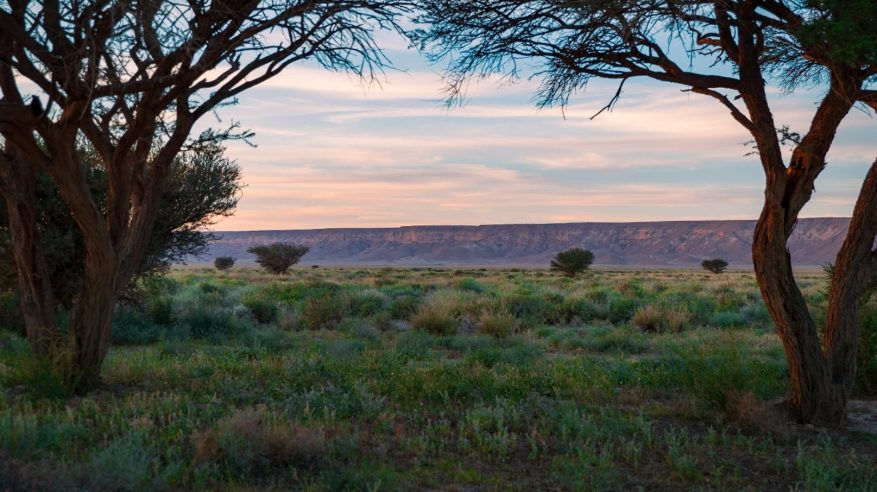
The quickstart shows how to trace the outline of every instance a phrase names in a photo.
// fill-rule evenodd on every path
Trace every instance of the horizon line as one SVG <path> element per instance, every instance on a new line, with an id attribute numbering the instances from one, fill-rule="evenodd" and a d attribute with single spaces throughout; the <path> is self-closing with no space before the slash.
<path id="1" fill-rule="evenodd" d="M 298 231 L 302 232 L 321 231 L 354 230 L 382 230 L 424 228 L 476 228 L 506 226 L 553 226 L 576 225 L 609 225 L 679 223 L 690 222 L 757 222 L 757 218 L 750 219 L 698 219 L 627 221 L 597 221 L 593 222 L 587 221 L 559 222 L 531 223 L 521 222 L 478 224 L 473 225 L 461 224 L 420 224 L 371 227 L 335 227 L 276 229 L 251 229 L 229 230 L 207 230 L 206 232 L 215 234 L 224 233 L 238 233 L 281 232 Z M 798 221 L 829 219 L 840 220 L 848 220 L 852 217 L 838 216 L 799 217 Z"/>

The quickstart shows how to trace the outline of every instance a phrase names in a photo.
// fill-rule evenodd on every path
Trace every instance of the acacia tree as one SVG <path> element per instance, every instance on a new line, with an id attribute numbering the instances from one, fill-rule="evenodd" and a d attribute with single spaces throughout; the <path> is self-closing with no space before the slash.
<path id="1" fill-rule="evenodd" d="M 0 132 L 3 148 L 0 157 L 0 191 L 5 199 L 28 339 L 37 355 L 51 357 L 72 387 L 81 392 L 99 382 L 100 369 L 109 345 L 113 307 L 119 291 L 136 271 L 156 223 L 163 188 L 177 153 L 200 140 L 189 136 L 200 118 L 233 101 L 237 95 L 279 74 L 291 63 L 309 59 L 327 68 L 371 77 L 386 61 L 372 39 L 376 28 L 393 28 L 404 4 L 379 0 L 146 0 L 138 1 L 76 0 L 9 0 L 0 4 Z M 82 286 L 73 303 L 65 332 L 59 331 L 57 307 L 40 243 L 36 214 L 35 180 L 39 172 L 51 177 L 83 238 Z M 109 182 L 105 209 L 98 207 L 76 153 L 78 139 L 85 139 L 98 155 Z M 208 137 L 219 140 L 236 136 L 232 128 Z"/>
<path id="2" fill-rule="evenodd" d="M 719 274 L 723 273 L 728 266 L 728 262 L 720 258 L 715 258 L 713 259 L 703 260 L 701 263 L 702 268 L 711 272 L 715 274 Z"/>
<path id="3" fill-rule="evenodd" d="M 550 262 L 550 269 L 560 272 L 566 276 L 572 277 L 581 272 L 588 269 L 595 259 L 592 251 L 576 247 L 558 253 Z"/>
<path id="4" fill-rule="evenodd" d="M 267 272 L 277 275 L 285 275 L 291 266 L 297 263 L 310 249 L 307 245 L 300 244 L 276 242 L 271 244 L 254 246 L 246 251 L 256 255 L 256 260 Z"/>
<path id="5" fill-rule="evenodd" d="M 877 4 L 871 0 L 586 0 L 563 2 L 544 0 L 421 0 L 421 23 L 427 27 L 414 35 L 434 59 L 453 55 L 447 74 L 451 99 L 459 96 L 469 78 L 500 73 L 516 76 L 518 62 L 526 60 L 541 67 L 536 74 L 542 81 L 539 97 L 541 105 L 565 104 L 570 96 L 595 78 L 618 80 L 618 90 L 603 110 L 610 109 L 621 95 L 624 82 L 633 78 L 648 78 L 679 85 L 686 90 L 716 99 L 752 136 L 766 177 L 765 203 L 754 233 L 752 248 L 755 273 L 763 297 L 785 349 L 792 383 L 791 408 L 800 421 L 832 425 L 842 424 L 854 377 L 858 332 L 857 316 L 863 284 L 877 272 L 877 254 L 873 249 L 877 223 L 877 162 L 871 165 L 860 192 L 845 241 L 837 257 L 830 288 L 828 312 L 821 336 L 794 278 L 787 243 L 801 211 L 814 192 L 814 182 L 826 165 L 826 155 L 845 116 L 860 102 L 877 112 L 877 92 L 872 88 L 877 74 Z M 797 135 L 777 125 L 772 116 L 767 85 L 770 79 L 789 91 L 801 85 L 819 86 L 824 90 L 807 128 Z M 795 146 L 786 162 L 781 147 L 784 142 Z"/>
<path id="6" fill-rule="evenodd" d="M 136 286 L 137 280 L 164 272 L 171 263 L 183 261 L 188 257 L 204 255 L 214 235 L 203 230 L 218 218 L 232 215 L 237 204 L 242 186 L 240 169 L 236 162 L 224 156 L 225 148 L 216 143 L 210 143 L 178 155 L 172 163 L 161 197 L 158 217 L 149 243 L 134 274 L 125 290 L 123 297 L 132 300 L 139 291 Z M 50 178 L 40 173 L 37 177 L 36 196 L 36 213 L 40 237 L 40 250 L 47 267 L 56 302 L 68 310 L 81 287 L 82 273 L 83 240 L 65 204 Z M 15 261 L 11 249 L 5 204 L 0 200 L 0 290 L 18 290 Z M 94 153 L 82 148 L 77 155 L 84 168 L 91 194 L 100 209 L 105 210 L 108 184 L 106 175 Z"/>

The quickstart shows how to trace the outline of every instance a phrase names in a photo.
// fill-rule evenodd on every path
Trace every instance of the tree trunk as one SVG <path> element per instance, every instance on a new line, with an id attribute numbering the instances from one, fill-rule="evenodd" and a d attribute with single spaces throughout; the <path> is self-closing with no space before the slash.
<path id="1" fill-rule="evenodd" d="M 794 278 L 790 255 L 787 249 L 787 237 L 783 208 L 767 203 L 756 225 L 752 248 L 756 278 L 767 308 L 773 320 L 786 353 L 792 386 L 790 404 L 794 416 L 801 422 L 835 426 L 841 423 L 846 401 L 838 397 L 838 387 L 829 381 L 826 360 L 823 354 L 816 327 Z"/>
<path id="2" fill-rule="evenodd" d="M 4 154 L 3 165 L 0 169 L 0 192 L 5 200 L 21 299 L 21 311 L 23 315 L 28 340 L 35 354 L 45 357 L 58 342 L 55 338 L 57 333 L 56 305 L 46 262 L 40 251 L 40 241 L 37 227 L 36 196 L 36 176 L 32 168 L 24 165 L 17 152 L 7 142 L 7 149 L 11 152 Z"/>
<path id="3" fill-rule="evenodd" d="M 877 225 L 877 161 L 874 161 L 863 184 L 844 243 L 838 254 L 830 287 L 824 337 L 820 342 L 817 327 L 796 284 L 787 247 L 787 240 L 791 230 L 784 222 L 786 215 L 784 207 L 766 205 L 758 222 L 753 240 L 753 258 L 756 276 L 767 307 L 775 323 L 786 352 L 792 385 L 791 407 L 796 417 L 802 422 L 835 427 L 844 424 L 846 406 L 852 392 L 856 368 L 856 354 L 859 336 L 859 313 L 863 288 L 877 273 L 877 257 L 873 249 Z"/>

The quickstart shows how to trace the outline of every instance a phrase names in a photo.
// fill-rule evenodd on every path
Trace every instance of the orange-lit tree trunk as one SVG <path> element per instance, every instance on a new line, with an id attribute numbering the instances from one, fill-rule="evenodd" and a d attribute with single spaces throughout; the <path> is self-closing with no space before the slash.
<path id="1" fill-rule="evenodd" d="M 876 228 L 872 226 L 875 185 L 873 168 L 864 184 L 842 249 L 838 255 L 836 273 L 830 285 L 829 315 L 820 341 L 820 331 L 795 280 L 788 243 L 802 209 L 813 193 L 815 179 L 825 167 L 825 157 L 834 139 L 837 128 L 853 106 L 861 79 L 836 77 L 832 79 L 829 92 L 820 104 L 807 132 L 796 145 L 788 165 L 784 167 L 769 110 L 757 107 L 764 102 L 763 91 L 754 90 L 744 96 L 749 107 L 760 155 L 766 174 L 765 204 L 756 226 L 752 247 L 754 269 L 759 287 L 786 353 L 792 386 L 792 394 L 789 402 L 794 415 L 801 421 L 830 426 L 839 426 L 845 421 L 845 411 L 854 380 L 858 326 L 859 297 L 866 278 L 874 273 L 869 258 Z"/>

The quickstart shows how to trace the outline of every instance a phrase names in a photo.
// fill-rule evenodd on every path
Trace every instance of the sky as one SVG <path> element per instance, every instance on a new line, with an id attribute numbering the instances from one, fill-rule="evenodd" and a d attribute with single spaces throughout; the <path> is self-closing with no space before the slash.
<path id="1" fill-rule="evenodd" d="M 464 105 L 448 108 L 443 102 L 442 65 L 430 65 L 398 38 L 391 37 L 381 42 L 397 70 L 388 70 L 379 83 L 366 84 L 346 74 L 328 72 L 310 63 L 295 65 L 273 79 L 241 95 L 238 104 L 217 113 L 224 124 L 233 119 L 255 132 L 253 147 L 241 142 L 230 143 L 226 154 L 241 166 L 245 186 L 235 215 L 220 221 L 211 228 L 219 231 L 422 225 L 640 221 L 757 218 L 763 201 L 764 176 L 756 156 L 746 156 L 749 136 L 717 101 L 704 96 L 681 92 L 679 87 L 645 80 L 629 82 L 614 110 L 591 119 L 617 89 L 611 82 L 594 82 L 565 108 L 537 109 L 533 99 L 539 80 L 504 81 L 492 79 L 471 85 Z M 855 109 L 843 124 L 804 217 L 849 216 L 868 165 L 877 157 L 874 117 Z M 775 121 L 801 131 L 812 114 L 819 91 L 805 91 L 789 95 L 771 88 Z M 209 118 L 204 125 L 221 124 Z"/>

